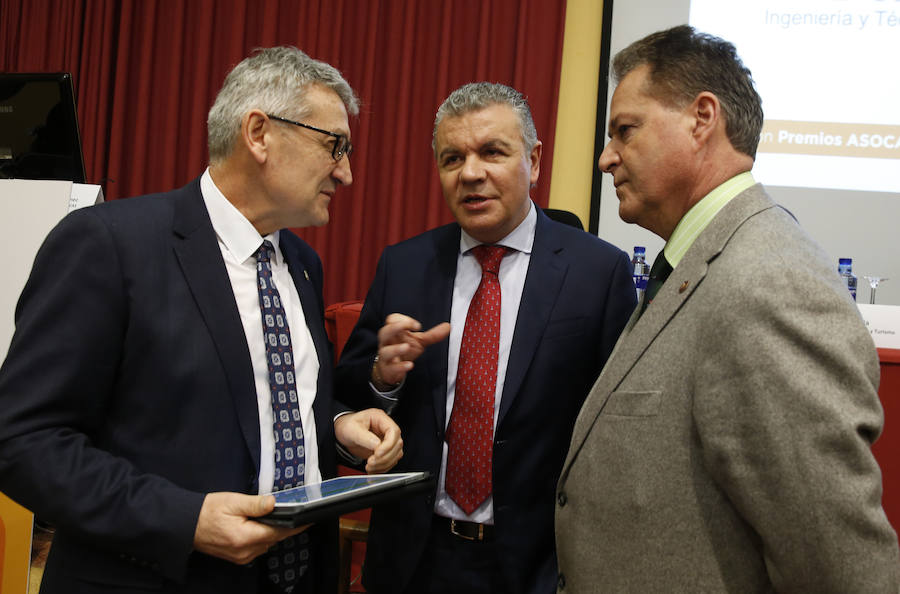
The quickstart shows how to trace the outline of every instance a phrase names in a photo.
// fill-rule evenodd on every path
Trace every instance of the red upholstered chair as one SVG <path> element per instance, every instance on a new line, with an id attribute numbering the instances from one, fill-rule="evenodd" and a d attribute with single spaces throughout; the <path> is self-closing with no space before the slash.
<path id="1" fill-rule="evenodd" d="M 363 301 L 357 300 L 336 303 L 327 307 L 325 311 L 325 324 L 328 335 L 334 346 L 336 364 L 342 350 L 354 327 L 362 309 Z"/>
<path id="2" fill-rule="evenodd" d="M 359 581 L 365 550 L 370 510 L 366 509 L 342 516 L 340 520 L 340 545 L 339 594 L 354 592 L 366 592 Z M 358 319 L 363 305 L 363 301 L 347 301 L 333 304 L 326 308 L 325 315 L 326 330 L 334 346 L 335 364 Z M 354 469 L 339 465 L 338 475 L 360 474 Z"/>

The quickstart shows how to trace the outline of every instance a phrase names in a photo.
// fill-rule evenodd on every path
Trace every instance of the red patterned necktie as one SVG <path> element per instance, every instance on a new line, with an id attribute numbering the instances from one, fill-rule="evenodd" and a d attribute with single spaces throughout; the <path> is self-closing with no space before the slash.
<path id="1" fill-rule="evenodd" d="M 501 292 L 498 274 L 501 261 L 508 251 L 506 247 L 481 245 L 471 249 L 482 268 L 482 278 L 468 309 L 460 350 L 453 408 L 447 431 L 448 454 L 445 485 L 446 492 L 466 514 L 470 514 L 489 497 L 492 491 L 492 463 L 493 417 L 496 386 L 500 327 Z"/>

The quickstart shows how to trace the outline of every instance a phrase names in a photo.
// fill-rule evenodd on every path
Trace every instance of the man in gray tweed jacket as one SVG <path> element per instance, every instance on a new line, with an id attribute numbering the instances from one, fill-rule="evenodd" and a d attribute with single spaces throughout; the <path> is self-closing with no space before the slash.
<path id="1" fill-rule="evenodd" d="M 879 367 L 873 344 L 830 259 L 750 175 L 763 120 L 761 101 L 732 44 L 682 26 L 648 36 L 622 51 L 613 63 L 618 84 L 610 106 L 609 141 L 599 160 L 600 169 L 614 176 L 621 218 L 653 231 L 668 242 L 653 269 L 646 302 L 639 305 L 579 414 L 557 490 L 556 527 L 560 592 L 899 592 L 900 576 L 897 537 L 881 507 L 881 475 L 869 448 L 882 430 L 883 417 L 877 394 Z"/>

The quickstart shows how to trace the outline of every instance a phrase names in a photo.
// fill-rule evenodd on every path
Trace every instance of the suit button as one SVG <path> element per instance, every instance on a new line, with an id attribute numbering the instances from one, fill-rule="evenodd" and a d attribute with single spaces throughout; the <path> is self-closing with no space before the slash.
<path id="1" fill-rule="evenodd" d="M 558 503 L 560 507 L 564 507 L 566 505 L 567 501 L 567 497 L 565 492 L 560 492 L 558 495 Z"/>
<path id="2" fill-rule="evenodd" d="M 566 581 L 564 576 L 561 572 L 559 575 L 558 582 L 558 590 L 564 590 L 566 586 Z"/>

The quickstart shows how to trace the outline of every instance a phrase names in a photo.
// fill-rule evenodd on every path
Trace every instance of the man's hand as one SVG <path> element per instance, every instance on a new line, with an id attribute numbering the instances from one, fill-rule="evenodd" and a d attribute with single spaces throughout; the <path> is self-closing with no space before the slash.
<path id="1" fill-rule="evenodd" d="M 447 338 L 450 332 L 450 324 L 446 322 L 441 323 L 426 331 L 421 331 L 421 323 L 410 317 L 396 312 L 387 316 L 385 324 L 379 331 L 378 361 L 372 371 L 372 383 L 379 389 L 399 384 L 413 367 L 413 361 L 419 357 L 427 347 Z"/>
<path id="2" fill-rule="evenodd" d="M 270 526 L 251 519 L 265 515 L 274 509 L 275 499 L 272 495 L 256 496 L 228 492 L 207 493 L 201 508 L 194 537 L 194 547 L 197 551 L 241 565 L 249 563 L 279 541 L 306 530 L 309 525 L 293 528 Z"/>
<path id="3" fill-rule="evenodd" d="M 403 455 L 401 433 L 397 423 L 382 410 L 374 408 L 339 416 L 334 422 L 335 436 L 353 455 L 367 460 L 366 469 L 368 473 L 383 473 L 395 466 Z"/>

